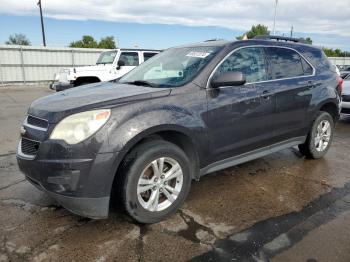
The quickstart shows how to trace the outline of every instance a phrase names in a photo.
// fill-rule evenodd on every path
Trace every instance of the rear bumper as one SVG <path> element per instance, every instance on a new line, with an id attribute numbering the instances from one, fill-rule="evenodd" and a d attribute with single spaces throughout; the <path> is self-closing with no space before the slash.
<path id="1" fill-rule="evenodd" d="M 54 90 L 58 91 L 57 92 L 66 90 L 67 89 L 73 88 L 75 86 L 71 83 L 61 83 L 57 82 L 59 83 L 51 83 L 49 87 L 50 89 Z"/>

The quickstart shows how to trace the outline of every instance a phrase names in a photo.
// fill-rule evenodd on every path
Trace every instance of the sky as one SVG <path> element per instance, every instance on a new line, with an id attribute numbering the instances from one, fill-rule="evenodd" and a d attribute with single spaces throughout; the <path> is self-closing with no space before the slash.
<path id="1" fill-rule="evenodd" d="M 139 0 L 132 0 L 128 1 L 114 0 L 42 0 L 47 44 L 49 46 L 68 46 L 71 41 L 78 40 L 85 34 L 91 35 L 96 39 L 111 35 L 115 37 L 120 47 L 165 48 L 182 44 L 201 41 L 216 38 L 230 40 L 250 29 L 253 24 L 265 24 L 272 32 L 275 0 Z M 350 51 L 350 0 L 279 0 L 277 7 L 276 34 L 288 36 L 293 25 L 295 37 L 311 37 L 316 45 Z M 19 33 L 25 34 L 33 45 L 42 45 L 39 11 L 36 0 L 0 0 L 0 44 L 4 43 L 8 38 L 10 34 Z"/>

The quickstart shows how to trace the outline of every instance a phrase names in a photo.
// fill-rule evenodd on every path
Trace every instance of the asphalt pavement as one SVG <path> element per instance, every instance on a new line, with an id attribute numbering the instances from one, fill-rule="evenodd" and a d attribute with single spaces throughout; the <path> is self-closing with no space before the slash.
<path id="1" fill-rule="evenodd" d="M 199 182 L 193 182 L 189 197 L 181 209 L 166 221 L 152 225 L 140 225 L 135 223 L 119 209 L 112 209 L 109 218 L 104 220 L 93 220 L 77 216 L 60 207 L 56 202 L 27 182 L 18 169 L 15 156 L 19 135 L 20 127 L 29 105 L 35 99 L 53 92 L 46 87 L 0 87 L 0 253 L 0 261 L 174 261 L 311 261 L 350 261 L 350 118 L 343 117 L 337 125 L 333 144 L 325 158 L 317 160 L 308 160 L 301 156 L 296 148 L 289 149 L 203 177 Z"/>

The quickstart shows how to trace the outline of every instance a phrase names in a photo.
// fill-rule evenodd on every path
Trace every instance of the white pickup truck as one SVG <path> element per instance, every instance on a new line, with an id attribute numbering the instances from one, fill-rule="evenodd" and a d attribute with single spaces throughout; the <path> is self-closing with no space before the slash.
<path id="1" fill-rule="evenodd" d="M 140 64 L 160 52 L 160 50 L 142 49 L 116 49 L 107 51 L 101 53 L 95 65 L 66 68 L 62 69 L 55 77 L 55 81 L 49 87 L 54 90 L 60 91 L 85 84 L 113 80 L 121 77 Z"/>

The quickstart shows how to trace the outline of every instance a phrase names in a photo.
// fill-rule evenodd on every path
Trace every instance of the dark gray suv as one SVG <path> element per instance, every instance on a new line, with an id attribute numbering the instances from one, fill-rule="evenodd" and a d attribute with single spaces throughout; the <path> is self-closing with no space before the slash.
<path id="1" fill-rule="evenodd" d="M 30 182 L 53 197 L 65 208 L 77 214 L 92 218 L 105 218 L 108 214 L 111 193 L 115 193 L 129 214 L 138 222 L 151 223 L 160 221 L 176 211 L 189 193 L 192 179 L 198 180 L 201 176 L 287 148 L 297 146 L 307 158 L 319 158 L 325 155 L 332 141 L 334 126 L 339 117 L 341 81 L 321 49 L 300 43 L 293 39 L 284 39 L 272 38 L 232 42 L 216 41 L 171 48 L 153 57 L 117 81 L 92 84 L 43 97 L 33 102 L 23 124 L 17 156 L 19 166 Z"/>

